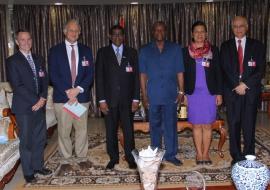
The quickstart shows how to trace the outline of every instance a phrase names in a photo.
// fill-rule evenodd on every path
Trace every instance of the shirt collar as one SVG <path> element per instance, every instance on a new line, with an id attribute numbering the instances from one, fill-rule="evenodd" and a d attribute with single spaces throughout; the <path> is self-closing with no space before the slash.
<path id="1" fill-rule="evenodd" d="M 19 50 L 27 59 L 27 57 L 29 54 L 32 59 L 32 57 L 31 52 L 27 54 L 24 52 L 20 50 Z"/>
<path id="2" fill-rule="evenodd" d="M 116 51 L 116 49 L 119 48 L 119 52 L 122 52 L 123 50 L 123 45 L 122 43 L 119 47 L 115 45 L 112 43 L 112 47 L 114 50 L 115 53 Z"/>
<path id="3" fill-rule="evenodd" d="M 164 41 L 164 46 L 163 50 L 167 48 L 169 44 L 169 41 L 167 40 Z M 154 48 L 158 48 L 156 44 L 156 42 L 154 39 L 152 42 L 152 47 Z"/>
<path id="4" fill-rule="evenodd" d="M 77 46 L 78 42 L 77 41 L 73 43 L 68 42 L 70 41 L 65 40 L 66 47 L 67 46 L 71 47 L 70 46 L 72 45 Z"/>
<path id="5" fill-rule="evenodd" d="M 242 39 L 235 37 L 236 44 L 237 42 L 238 44 L 238 40 L 241 40 L 241 43 L 245 43 L 246 41 L 246 37 L 245 35 Z"/>

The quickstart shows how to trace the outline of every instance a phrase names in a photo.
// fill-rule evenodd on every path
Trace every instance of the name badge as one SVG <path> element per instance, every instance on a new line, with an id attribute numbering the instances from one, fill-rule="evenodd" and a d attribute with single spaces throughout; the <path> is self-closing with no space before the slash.
<path id="1" fill-rule="evenodd" d="M 133 69 L 130 65 L 128 61 L 128 65 L 126 67 L 126 72 L 133 72 Z"/>
<path id="2" fill-rule="evenodd" d="M 248 66 L 251 67 L 256 67 L 256 62 L 251 58 L 252 59 L 248 61 Z"/>
<path id="3" fill-rule="evenodd" d="M 39 71 L 39 77 L 42 77 L 40 78 L 45 77 L 45 74 L 43 70 L 41 68 Z"/>
<path id="4" fill-rule="evenodd" d="M 209 67 L 210 65 L 210 63 L 208 59 L 204 58 L 202 62 L 202 66 L 205 67 Z"/>
<path id="5" fill-rule="evenodd" d="M 89 66 L 89 61 L 87 60 L 86 59 L 84 55 L 82 62 L 82 66 L 85 66 L 83 67 L 88 66 Z"/>

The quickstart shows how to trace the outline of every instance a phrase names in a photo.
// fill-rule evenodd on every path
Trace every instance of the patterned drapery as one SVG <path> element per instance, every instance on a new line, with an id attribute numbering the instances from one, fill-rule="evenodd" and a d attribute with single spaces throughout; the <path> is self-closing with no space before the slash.
<path id="1" fill-rule="evenodd" d="M 6 19 L 6 13 L 7 9 L 6 5 L 0 5 L 0 81 L 5 81 L 6 79 L 6 74 L 5 59 L 8 55 L 8 44 L 7 40 Z"/>
<path id="2" fill-rule="evenodd" d="M 164 20 L 168 27 L 167 39 L 180 43 L 185 46 L 191 41 L 191 26 L 194 21 L 199 20 L 205 21 L 208 28 L 208 37 L 211 43 L 219 46 L 223 41 L 228 39 L 232 36 L 230 23 L 232 18 L 236 15 L 243 15 L 247 16 L 249 23 L 249 29 L 248 36 L 260 40 L 265 44 L 270 43 L 270 0 L 257 0 L 255 4 L 253 0 L 241 0 L 239 1 L 224 1 L 208 3 L 209 2 L 184 2 L 167 4 L 111 5 L 64 5 L 60 6 L 52 5 L 14 5 L 13 14 L 13 30 L 15 31 L 20 28 L 26 28 L 30 30 L 33 36 L 33 51 L 42 55 L 47 58 L 49 48 L 63 40 L 63 26 L 66 21 L 71 18 L 77 18 L 81 25 L 82 29 L 80 41 L 92 48 L 94 57 L 99 48 L 108 44 L 109 42 L 108 36 L 109 28 L 120 20 L 125 27 L 126 34 L 125 39 L 125 43 L 137 49 L 151 40 L 151 27 L 154 22 L 158 20 Z M 2 60 L 6 54 L 4 54 L 1 46 L 0 56 Z M 1 78 L 5 75 L 1 66 Z M 268 60 L 270 60 L 270 51 L 268 48 Z M 93 88 L 93 95 L 95 98 L 95 88 Z M 1 14 L 1 27 L 3 18 Z M 93 100 L 94 108 L 96 107 Z"/>

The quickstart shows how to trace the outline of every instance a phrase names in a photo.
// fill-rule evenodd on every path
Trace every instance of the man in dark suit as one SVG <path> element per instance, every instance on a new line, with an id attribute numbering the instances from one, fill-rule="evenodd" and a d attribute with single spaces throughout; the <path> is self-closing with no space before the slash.
<path id="1" fill-rule="evenodd" d="M 107 151 L 110 157 L 110 161 L 105 168 L 110 169 L 114 168 L 114 165 L 119 163 L 119 154 L 117 133 L 120 122 L 122 127 L 124 138 L 124 143 L 125 157 L 129 165 L 129 168 L 136 168 L 136 164 L 134 163 L 134 159 L 131 153 L 135 146 L 134 140 L 133 123 L 133 113 L 138 109 L 140 92 L 139 89 L 139 82 L 137 52 L 132 48 L 123 45 L 124 37 L 124 30 L 121 26 L 115 25 L 110 30 L 110 39 L 112 43 L 108 46 L 99 49 L 96 62 L 96 78 L 97 100 L 99 103 L 100 109 L 105 116 Z"/>
<path id="2" fill-rule="evenodd" d="M 54 105 L 58 122 L 58 143 L 60 151 L 65 158 L 71 158 L 73 149 L 72 142 L 70 135 L 72 128 L 74 125 L 75 135 L 75 154 L 79 157 L 86 157 L 88 149 L 87 126 L 88 110 L 90 99 L 90 89 L 93 79 L 93 70 L 92 53 L 90 48 L 82 44 L 77 42 L 81 29 L 77 20 L 72 19 L 67 22 L 64 28 L 65 41 L 51 48 L 49 54 L 49 74 L 51 82 L 54 88 L 53 95 Z M 62 110 L 65 103 L 73 104 L 78 102 L 88 109 L 79 119 L 74 118 L 68 113 Z"/>
<path id="3" fill-rule="evenodd" d="M 232 165 L 236 162 L 245 159 L 244 157 L 249 154 L 255 155 L 255 128 L 258 102 L 261 92 L 261 80 L 264 74 L 265 66 L 265 47 L 261 42 L 245 37 L 248 30 L 248 23 L 246 18 L 241 16 L 236 16 L 232 21 L 232 29 L 235 37 L 223 43 L 221 47 L 221 62 L 224 73 L 224 95 L 227 111 L 227 116 L 229 128 L 230 142 L 230 153 L 232 157 Z M 241 129 L 243 134 L 244 145 L 243 152 L 241 149 Z"/>
<path id="4" fill-rule="evenodd" d="M 46 131 L 45 108 L 48 85 L 46 69 L 44 63 L 43 57 L 31 53 L 32 41 L 31 34 L 26 30 L 19 30 L 16 34 L 16 43 L 19 48 L 18 52 L 8 58 L 6 62 L 7 68 L 8 80 L 10 83 L 14 93 L 12 101 L 12 111 L 15 115 L 19 130 L 19 134 L 20 144 L 19 148 L 23 173 L 26 182 L 31 183 L 36 182 L 35 173 L 46 175 L 51 174 L 51 171 L 43 167 L 44 161 L 44 151 L 46 140 Z"/>

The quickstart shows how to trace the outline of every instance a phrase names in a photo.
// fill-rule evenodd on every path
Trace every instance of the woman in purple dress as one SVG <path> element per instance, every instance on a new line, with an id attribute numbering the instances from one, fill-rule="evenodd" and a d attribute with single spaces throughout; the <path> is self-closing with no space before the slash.
<path id="1" fill-rule="evenodd" d="M 209 152 L 212 136 L 211 124 L 216 120 L 216 107 L 222 104 L 222 74 L 219 62 L 219 56 L 218 49 L 210 44 L 207 40 L 207 29 L 205 23 L 201 21 L 197 21 L 192 26 L 192 42 L 183 50 L 185 69 L 184 77 L 185 81 L 185 93 L 187 98 L 188 112 L 188 120 L 193 126 L 193 138 L 197 153 L 196 156 L 196 164 L 213 164 L 209 156 Z"/>

